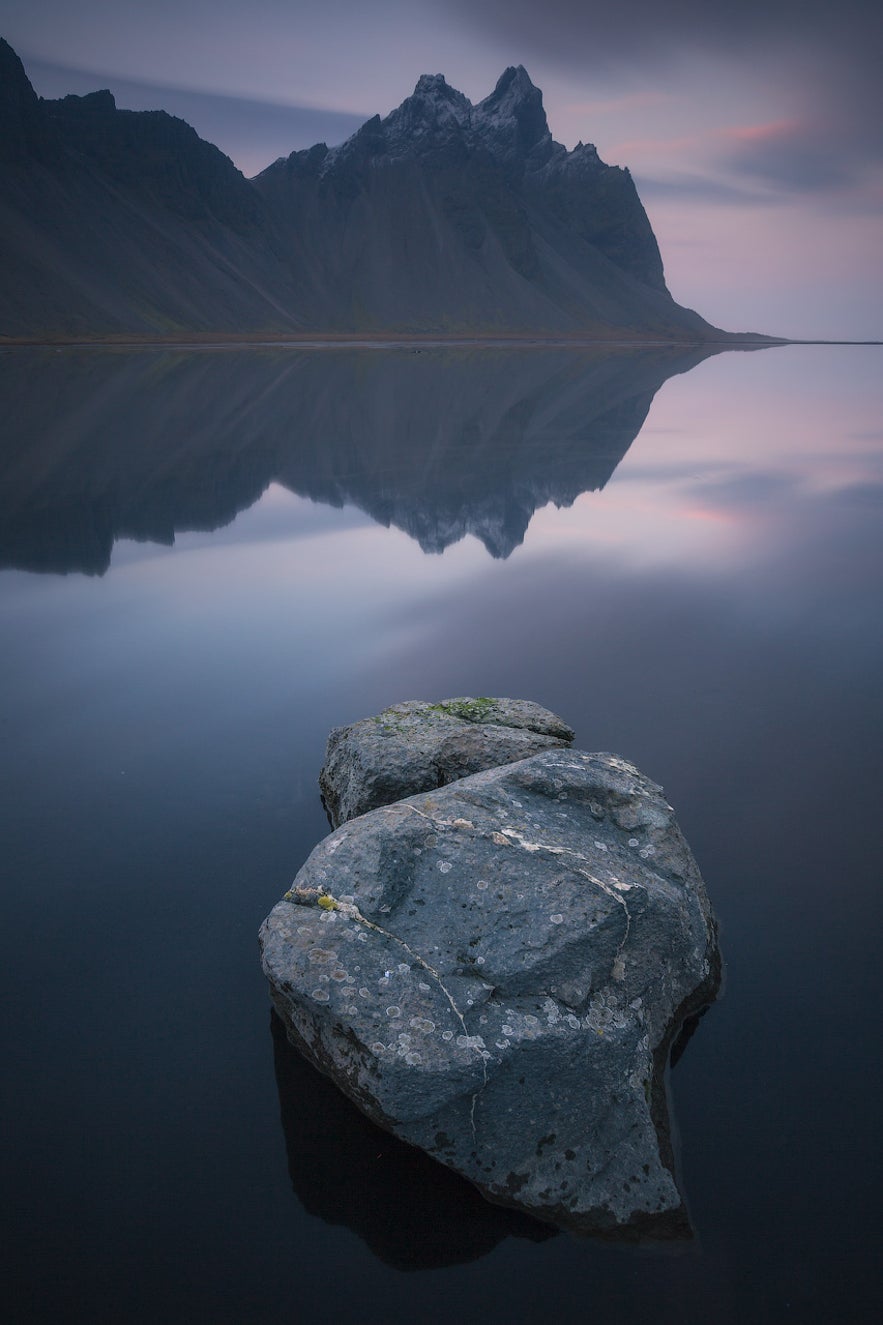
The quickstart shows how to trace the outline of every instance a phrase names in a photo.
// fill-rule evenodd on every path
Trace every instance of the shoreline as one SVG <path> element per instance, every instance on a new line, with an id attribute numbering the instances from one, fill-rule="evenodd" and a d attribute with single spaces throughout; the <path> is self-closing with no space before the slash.
<path id="1" fill-rule="evenodd" d="M 415 347 L 419 348 L 478 347 L 651 348 L 695 349 L 706 348 L 763 348 L 798 343 L 879 343 L 875 342 L 796 342 L 776 337 L 735 334 L 717 339 L 654 338 L 637 336 L 620 338 L 510 333 L 463 335 L 431 333 L 297 333 L 293 334 L 253 333 L 186 333 L 160 336 L 110 335 L 68 336 L 0 336 L 0 348 L 190 348 L 216 349 L 246 347 L 330 348 L 334 347 L 377 348 Z"/>
<path id="2" fill-rule="evenodd" d="M 709 350 L 751 350 L 789 346 L 883 346 L 883 340 L 865 339 L 848 340 L 815 338 L 799 339 L 748 333 L 726 333 L 719 339 L 660 338 L 635 336 L 616 338 L 581 335 L 546 335 L 530 333 L 462 334 L 429 333 L 188 333 L 164 335 L 93 334 L 81 336 L 0 336 L 0 350 L 28 348 L 57 349 L 132 349 L 229 350 L 263 348 L 315 350 L 341 348 L 385 350 L 390 349 L 495 348 L 548 349 L 552 348 L 626 350 L 634 349 Z"/>

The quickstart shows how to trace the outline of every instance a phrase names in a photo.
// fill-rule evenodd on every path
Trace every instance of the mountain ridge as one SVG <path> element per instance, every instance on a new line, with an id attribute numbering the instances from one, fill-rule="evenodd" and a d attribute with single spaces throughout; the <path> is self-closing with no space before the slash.
<path id="1" fill-rule="evenodd" d="M 659 248 L 628 171 L 602 163 L 594 146 L 580 144 L 570 152 L 552 138 L 538 88 L 521 65 L 506 69 L 489 96 L 474 105 L 439 74 L 420 76 L 413 93 L 383 119 L 375 115 L 340 146 L 317 145 L 278 159 L 251 181 L 185 122 L 160 111 L 121 111 L 109 90 L 47 101 L 37 97 L 14 50 L 0 41 L 0 338 L 245 335 L 557 335 L 619 340 L 637 335 L 680 342 L 741 341 L 674 302 L 666 287 Z"/>

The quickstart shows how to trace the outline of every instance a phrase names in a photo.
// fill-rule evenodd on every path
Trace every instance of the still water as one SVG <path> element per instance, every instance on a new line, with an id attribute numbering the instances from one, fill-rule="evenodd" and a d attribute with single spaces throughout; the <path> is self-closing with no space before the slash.
<path id="1" fill-rule="evenodd" d="M 0 354 L 0 668 L 4 1201 L 7 1318 L 20 1322 L 487 1322 L 852 1322 L 877 1319 L 880 1142 L 879 963 L 883 698 L 883 379 L 878 348 L 790 347 L 754 353 L 484 349 L 6 351 Z M 275 1035 L 257 955 L 256 928 L 327 827 L 315 786 L 328 730 L 400 700 L 467 694 L 526 696 L 554 709 L 576 728 L 579 747 L 620 752 L 665 786 L 701 867 L 721 925 L 727 985 L 670 1076 L 681 1172 L 696 1238 L 679 1251 L 578 1242 L 486 1205 L 455 1179 L 367 1125 Z"/>

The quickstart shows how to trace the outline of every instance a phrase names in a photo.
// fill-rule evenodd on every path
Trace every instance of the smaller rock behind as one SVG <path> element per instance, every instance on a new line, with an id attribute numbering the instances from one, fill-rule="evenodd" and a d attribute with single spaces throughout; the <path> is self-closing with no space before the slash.
<path id="1" fill-rule="evenodd" d="M 531 701 L 504 698 L 462 697 L 434 703 L 410 700 L 393 706 L 375 716 L 331 731 L 318 784 L 333 828 L 375 808 L 421 792 L 432 790 L 478 772 L 514 762 L 548 749 L 570 746 L 575 732 L 552 712 Z"/>

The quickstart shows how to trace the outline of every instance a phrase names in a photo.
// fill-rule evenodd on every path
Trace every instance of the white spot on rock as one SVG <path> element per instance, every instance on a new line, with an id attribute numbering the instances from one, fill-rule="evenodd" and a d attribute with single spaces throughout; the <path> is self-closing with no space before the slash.
<path id="1" fill-rule="evenodd" d="M 457 1035 L 457 1045 L 465 1048 L 484 1049 L 485 1043 L 482 1037 L 478 1035 L 461 1035 Z"/>

